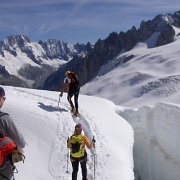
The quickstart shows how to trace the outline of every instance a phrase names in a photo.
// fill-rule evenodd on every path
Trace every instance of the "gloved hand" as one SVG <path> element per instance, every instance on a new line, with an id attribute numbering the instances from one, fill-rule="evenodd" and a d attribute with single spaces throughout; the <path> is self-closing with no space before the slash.
<path id="1" fill-rule="evenodd" d="M 93 136 L 92 142 L 94 142 L 95 144 L 96 141 Z"/>
<path id="2" fill-rule="evenodd" d="M 95 144 L 96 140 L 95 141 L 94 135 L 92 140 L 93 144 L 94 149 L 95 148 Z"/>
<path id="3" fill-rule="evenodd" d="M 59 95 L 61 98 L 63 95 L 62 91 Z"/>
<path id="4" fill-rule="evenodd" d="M 68 148 L 72 147 L 70 140 L 69 142 L 69 138 L 68 136 L 67 142 L 67 146 Z"/>

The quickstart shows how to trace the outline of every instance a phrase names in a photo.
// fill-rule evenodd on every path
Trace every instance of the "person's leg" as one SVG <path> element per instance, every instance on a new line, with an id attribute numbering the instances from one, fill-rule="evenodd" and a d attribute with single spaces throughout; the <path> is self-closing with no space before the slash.
<path id="1" fill-rule="evenodd" d="M 71 161 L 73 170 L 72 175 L 72 180 L 77 180 L 77 176 L 79 164 L 79 160 L 76 160 L 72 162 Z"/>
<path id="2" fill-rule="evenodd" d="M 73 95 L 74 94 L 68 94 L 68 98 L 67 96 L 68 102 L 69 102 L 72 109 L 74 108 L 74 105 L 71 99 Z"/>
<path id="3" fill-rule="evenodd" d="M 7 180 L 12 179 L 14 175 L 13 170 L 14 166 L 10 164 L 12 163 L 9 162 L 5 162 L 7 163 L 3 163 L 0 167 L 0 180 Z"/>
<path id="4" fill-rule="evenodd" d="M 86 167 L 87 159 L 87 154 L 85 150 L 84 155 L 81 159 L 80 157 L 80 161 L 82 172 L 82 180 L 87 180 L 87 165 Z"/>
<path id="5" fill-rule="evenodd" d="M 86 162 L 87 164 L 87 159 L 83 160 L 85 161 L 80 162 L 82 171 L 82 180 L 87 180 L 87 169 Z"/>
<path id="6" fill-rule="evenodd" d="M 78 111 L 78 99 L 79 93 L 75 94 L 74 95 L 74 102 L 76 110 L 77 113 Z"/>

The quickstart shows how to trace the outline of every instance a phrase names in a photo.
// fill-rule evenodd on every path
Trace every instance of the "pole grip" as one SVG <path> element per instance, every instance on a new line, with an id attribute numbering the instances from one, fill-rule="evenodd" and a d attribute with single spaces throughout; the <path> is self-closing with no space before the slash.
<path id="1" fill-rule="evenodd" d="M 95 141 L 94 141 L 93 148 L 95 148 Z M 94 140 L 94 136 L 93 135 L 93 140 Z"/>
<path id="2" fill-rule="evenodd" d="M 59 107 L 60 100 L 60 96 L 59 95 L 58 107 Z"/>

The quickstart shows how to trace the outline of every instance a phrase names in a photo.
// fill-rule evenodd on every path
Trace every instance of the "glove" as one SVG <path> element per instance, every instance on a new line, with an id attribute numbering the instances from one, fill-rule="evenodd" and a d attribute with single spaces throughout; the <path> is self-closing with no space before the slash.
<path id="1" fill-rule="evenodd" d="M 94 135 L 92 140 L 93 144 L 94 149 L 95 148 L 95 144 L 96 140 L 95 141 Z"/>
<path id="2" fill-rule="evenodd" d="M 67 146 L 68 148 L 72 147 L 72 146 L 69 140 L 69 138 L 68 136 L 67 142 Z"/>
<path id="3" fill-rule="evenodd" d="M 63 95 L 62 91 L 59 95 L 61 98 Z"/>

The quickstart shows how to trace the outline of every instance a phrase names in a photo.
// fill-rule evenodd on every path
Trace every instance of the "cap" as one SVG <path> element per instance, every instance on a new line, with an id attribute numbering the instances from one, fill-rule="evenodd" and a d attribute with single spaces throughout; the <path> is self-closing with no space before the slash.
<path id="1" fill-rule="evenodd" d="M 1 86 L 0 89 L 0 96 L 5 96 L 5 91 Z"/>
<path id="2" fill-rule="evenodd" d="M 65 74 L 67 77 L 68 75 L 70 72 L 71 71 L 66 71 Z"/>
<path id="3" fill-rule="evenodd" d="M 75 127 L 76 130 L 76 128 L 79 129 L 81 132 L 82 130 L 82 125 L 81 124 L 77 124 Z"/>

